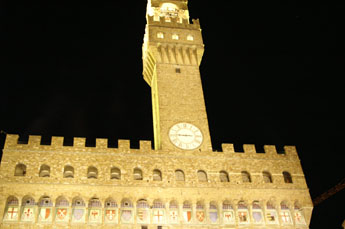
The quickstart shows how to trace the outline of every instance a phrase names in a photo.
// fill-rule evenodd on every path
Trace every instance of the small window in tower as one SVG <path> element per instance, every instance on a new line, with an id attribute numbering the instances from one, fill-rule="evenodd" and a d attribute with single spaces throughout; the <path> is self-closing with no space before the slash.
<path id="1" fill-rule="evenodd" d="M 164 38 L 164 34 L 162 32 L 158 32 L 157 34 L 157 38 L 163 39 Z"/>
<path id="2" fill-rule="evenodd" d="M 179 68 L 175 68 L 175 72 L 177 73 L 181 73 L 181 69 Z"/>
<path id="3" fill-rule="evenodd" d="M 195 38 L 191 35 L 188 35 L 187 38 L 188 41 L 193 41 L 194 39 Z"/>
<path id="4" fill-rule="evenodd" d="M 179 40 L 179 36 L 177 34 L 173 34 L 172 37 L 173 40 Z"/>

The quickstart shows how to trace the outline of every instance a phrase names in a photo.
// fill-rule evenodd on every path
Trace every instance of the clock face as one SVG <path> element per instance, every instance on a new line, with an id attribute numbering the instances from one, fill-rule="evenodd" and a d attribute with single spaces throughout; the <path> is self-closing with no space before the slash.
<path id="1" fill-rule="evenodd" d="M 198 148 L 202 143 L 203 139 L 202 131 L 201 133 L 200 129 L 193 125 L 188 123 L 178 123 L 171 127 L 169 131 L 169 137 L 172 143 L 177 147 L 181 149 L 182 149 L 190 150 Z"/>

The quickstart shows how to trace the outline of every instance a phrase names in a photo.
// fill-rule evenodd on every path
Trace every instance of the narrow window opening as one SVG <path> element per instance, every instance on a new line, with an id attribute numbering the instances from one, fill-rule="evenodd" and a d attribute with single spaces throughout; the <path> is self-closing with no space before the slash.
<path id="1" fill-rule="evenodd" d="M 15 171 L 14 176 L 25 176 L 26 174 L 26 166 L 23 164 L 17 164 L 15 168 Z"/>
<path id="2" fill-rule="evenodd" d="M 284 182 L 287 183 L 293 183 L 291 175 L 289 172 L 284 171 L 283 174 L 284 178 Z"/>
<path id="3" fill-rule="evenodd" d="M 179 68 L 175 68 L 175 72 L 177 73 L 181 73 L 181 69 Z"/>

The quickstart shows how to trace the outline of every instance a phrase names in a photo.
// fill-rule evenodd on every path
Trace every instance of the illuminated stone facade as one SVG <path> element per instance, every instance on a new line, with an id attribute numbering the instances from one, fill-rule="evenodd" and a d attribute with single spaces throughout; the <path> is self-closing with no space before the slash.
<path id="1" fill-rule="evenodd" d="M 254 145 L 243 145 L 244 152 L 235 152 L 233 144 L 223 144 L 221 153 L 212 150 L 202 89 L 199 68 L 204 48 L 199 22 L 196 20 L 190 25 L 187 0 L 174 1 L 152 0 L 148 2 L 146 31 L 143 48 L 144 79 L 152 88 L 154 131 L 154 150 L 149 141 L 140 141 L 140 149 L 131 149 L 129 140 L 119 140 L 118 147 L 110 148 L 106 139 L 96 139 L 96 147 L 85 147 L 85 138 L 75 138 L 72 146 L 63 146 L 63 137 L 53 137 L 50 145 L 41 145 L 41 136 L 30 136 L 28 143 L 18 144 L 18 135 L 7 135 L 0 169 L 0 204 L 1 228 L 179 228 L 308 228 L 313 208 L 308 189 L 295 147 L 286 145 L 284 153 L 277 153 L 275 146 L 265 146 L 265 153 L 257 153 Z"/>

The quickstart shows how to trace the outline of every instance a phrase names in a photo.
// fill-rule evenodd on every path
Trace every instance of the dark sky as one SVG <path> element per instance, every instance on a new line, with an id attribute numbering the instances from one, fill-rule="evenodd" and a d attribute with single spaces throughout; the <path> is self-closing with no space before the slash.
<path id="1" fill-rule="evenodd" d="M 266 144 L 275 144 L 280 150 L 285 144 L 297 146 L 312 198 L 316 197 L 339 182 L 345 175 L 344 162 L 342 158 L 344 138 L 344 84 L 345 38 L 342 33 L 344 28 L 344 3 L 332 3 L 326 0 L 309 3 L 302 1 L 211 1 L 189 0 L 191 18 L 200 18 L 206 51 L 201 66 L 201 72 L 212 140 L 214 149 L 219 150 L 222 142 L 235 143 L 238 150 L 243 143 L 257 144 L 259 150 Z M 96 138 L 110 138 L 110 144 L 116 145 L 117 139 L 131 139 L 133 148 L 138 146 L 138 140 L 153 139 L 150 89 L 142 77 L 141 49 L 145 26 L 146 1 L 67 1 L 17 1 L 3 0 L 0 4 L 0 129 L 13 134 L 20 134 L 24 140 L 29 134 L 43 135 L 46 142 L 50 136 L 87 137 L 91 146 Z M 315 208 L 311 228 L 339 228 L 344 218 L 344 190 Z"/>

